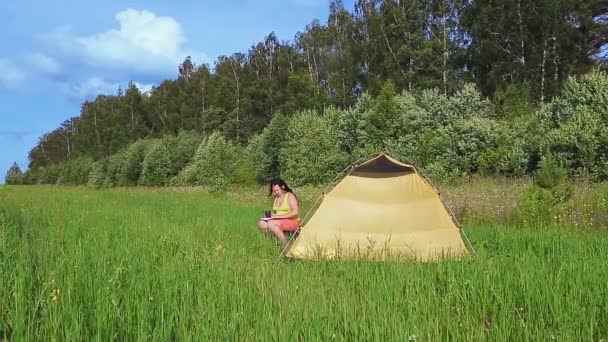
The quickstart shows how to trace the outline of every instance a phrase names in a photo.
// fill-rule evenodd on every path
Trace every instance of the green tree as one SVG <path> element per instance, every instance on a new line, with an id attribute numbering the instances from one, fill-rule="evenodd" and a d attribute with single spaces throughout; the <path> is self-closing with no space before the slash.
<path id="1" fill-rule="evenodd" d="M 15 162 L 8 170 L 5 176 L 5 184 L 16 185 L 20 184 L 24 184 L 24 175 L 17 163 Z"/>

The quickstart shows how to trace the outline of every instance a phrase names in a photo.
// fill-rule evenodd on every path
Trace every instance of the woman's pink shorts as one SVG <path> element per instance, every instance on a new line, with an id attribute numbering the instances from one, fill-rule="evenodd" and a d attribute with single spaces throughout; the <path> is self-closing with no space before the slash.
<path id="1" fill-rule="evenodd" d="M 299 227 L 300 225 L 300 221 L 295 219 L 278 219 L 273 221 L 278 224 L 282 231 L 292 232 L 296 231 Z"/>

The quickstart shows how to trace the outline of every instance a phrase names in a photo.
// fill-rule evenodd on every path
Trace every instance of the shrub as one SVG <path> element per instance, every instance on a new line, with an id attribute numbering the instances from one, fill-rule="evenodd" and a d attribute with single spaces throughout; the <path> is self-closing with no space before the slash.
<path id="1" fill-rule="evenodd" d="M 367 125 L 366 114 L 356 108 L 344 111 L 338 116 L 336 131 L 337 143 L 340 150 L 348 154 L 353 154 L 355 150 L 363 147 L 367 138 L 365 129 Z"/>
<path id="2" fill-rule="evenodd" d="M 241 185 L 254 185 L 256 182 L 256 175 L 255 168 L 256 162 L 254 155 L 254 149 L 256 145 L 253 143 L 253 139 L 257 139 L 258 136 L 253 137 L 255 138 L 250 139 L 250 144 L 244 147 L 236 147 L 237 159 L 237 164 L 235 169 L 235 173 L 234 182 Z"/>
<path id="3" fill-rule="evenodd" d="M 329 111 L 321 116 L 312 111 L 306 111 L 297 114 L 293 117 L 288 127 L 283 146 L 280 152 L 282 176 L 295 185 L 316 184 L 322 184 L 331 180 L 348 164 L 349 156 L 340 151 L 336 134 L 331 125 L 335 116 L 340 113 Z"/>
<path id="4" fill-rule="evenodd" d="M 587 175 L 599 180 L 608 179 L 608 172 L 605 166 L 608 158 L 608 115 L 608 72 L 594 71 L 588 74 L 568 80 L 560 96 L 556 98 L 549 104 L 544 106 L 535 113 L 540 123 L 539 134 L 542 138 L 540 148 L 551 152 L 570 169 L 576 173 Z"/>
<path id="5" fill-rule="evenodd" d="M 251 152 L 255 154 L 255 172 L 257 182 L 264 184 L 281 174 L 281 164 L 279 160 L 280 149 L 285 140 L 287 127 L 289 123 L 289 119 L 281 113 L 277 113 L 272 119 L 266 128 L 262 132 L 258 138 L 257 136 L 253 142 L 258 145 Z"/>
<path id="6" fill-rule="evenodd" d="M 126 164 L 126 158 L 127 150 L 128 149 L 124 148 L 108 158 L 108 161 L 106 167 L 106 174 L 105 185 L 109 187 L 120 186 L 127 186 L 126 171 L 125 172 Z"/>
<path id="7" fill-rule="evenodd" d="M 37 173 L 37 180 L 36 184 L 56 184 L 62 172 L 62 164 L 51 164 L 38 168 Z"/>
<path id="8" fill-rule="evenodd" d="M 98 188 L 102 187 L 107 186 L 107 181 L 106 183 L 107 175 L 107 169 L 108 159 L 102 159 L 95 162 L 91 165 L 91 169 L 89 175 L 87 184 L 89 187 Z"/>
<path id="9" fill-rule="evenodd" d="M 520 223 L 525 226 L 542 226 L 546 225 L 551 221 L 554 207 L 551 192 L 545 189 L 534 186 L 528 186 L 517 203 L 517 212 Z"/>
<path id="10" fill-rule="evenodd" d="M 453 96 L 449 97 L 449 110 L 447 115 L 449 119 L 462 118 L 474 118 L 472 117 L 484 118 L 497 117 L 488 98 L 483 98 L 481 94 L 477 89 L 475 85 L 471 83 L 468 83 Z"/>
<path id="11" fill-rule="evenodd" d="M 14 163 L 8 170 L 5 176 L 5 184 L 16 185 L 20 184 L 24 184 L 25 180 L 25 176 L 21 170 L 17 163 Z"/>
<path id="12" fill-rule="evenodd" d="M 451 112 L 452 107 L 450 103 L 450 99 L 442 93 L 440 93 L 438 89 L 434 88 L 435 89 L 427 89 L 422 91 L 418 97 L 417 100 L 418 105 L 426 112 L 430 118 L 438 123 L 443 123 L 456 116 L 455 114 Z"/>
<path id="13" fill-rule="evenodd" d="M 565 209 L 566 202 L 570 200 L 574 192 L 574 185 L 569 180 L 567 176 L 567 171 L 562 167 L 558 163 L 552 155 L 548 153 L 542 158 L 541 165 L 534 178 L 533 184 L 524 193 L 518 205 L 518 212 L 523 219 L 525 224 L 543 225 L 552 221 L 552 218 Z"/>
<path id="14" fill-rule="evenodd" d="M 38 173 L 37 169 L 30 168 L 24 173 L 23 182 L 24 184 L 31 185 L 37 184 L 37 181 Z"/>
<path id="15" fill-rule="evenodd" d="M 127 185 L 137 185 L 139 181 L 143 168 L 143 162 L 146 154 L 153 142 L 153 140 L 147 139 L 140 139 L 133 143 L 128 146 L 126 152 L 124 163 L 124 177 Z"/>
<path id="16" fill-rule="evenodd" d="M 198 147 L 204 138 L 195 132 L 181 131 L 173 141 L 169 148 L 172 150 L 171 154 L 173 158 L 173 165 L 174 167 L 171 173 L 172 175 L 176 175 L 190 163 L 193 159 Z"/>
<path id="17" fill-rule="evenodd" d="M 152 142 L 144 157 L 140 184 L 151 186 L 162 186 L 167 184 L 169 177 L 174 169 L 173 162 L 170 154 L 170 150 L 167 146 L 167 139 L 159 139 Z"/>
<path id="18" fill-rule="evenodd" d="M 215 132 L 203 140 L 199 146 L 192 162 L 181 171 L 176 180 L 176 184 L 193 184 L 205 186 L 214 191 L 219 190 L 235 182 L 238 157 L 237 152 L 237 148 L 220 134 Z"/>
<path id="19" fill-rule="evenodd" d="M 60 177 L 58 179 L 57 183 L 64 185 L 82 185 L 87 184 L 89 176 L 93 162 L 92 158 L 88 157 L 83 157 L 70 160 L 64 163 Z"/>

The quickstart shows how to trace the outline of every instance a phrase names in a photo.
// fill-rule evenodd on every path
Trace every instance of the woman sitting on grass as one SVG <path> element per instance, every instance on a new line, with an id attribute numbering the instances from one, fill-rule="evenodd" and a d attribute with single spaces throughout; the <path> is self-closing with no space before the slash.
<path id="1" fill-rule="evenodd" d="M 270 194 L 274 194 L 274 201 L 272 210 L 269 221 L 261 219 L 257 224 L 263 234 L 268 234 L 272 233 L 284 246 L 288 243 L 284 232 L 294 232 L 299 228 L 300 224 L 299 210 L 297 197 L 284 181 L 280 179 L 273 179 L 270 184 Z"/>

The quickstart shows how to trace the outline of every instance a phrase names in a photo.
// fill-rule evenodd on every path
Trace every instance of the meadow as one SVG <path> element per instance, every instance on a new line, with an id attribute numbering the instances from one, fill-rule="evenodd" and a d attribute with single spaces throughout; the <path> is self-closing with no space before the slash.
<path id="1" fill-rule="evenodd" d="M 608 263 L 608 236 L 605 229 L 578 229 L 573 226 L 549 226 L 523 225 L 511 218 L 513 195 L 526 185 L 518 182 L 494 186 L 494 195 L 476 199 L 467 187 L 447 187 L 445 191 L 477 253 L 466 260 L 417 263 L 398 261 L 301 261 L 278 258 L 279 245 L 258 233 L 254 223 L 267 205 L 264 188 L 217 195 L 197 189 L 123 189 L 93 190 L 81 187 L 32 186 L 0 186 L 0 339 L 16 340 L 398 340 L 402 341 L 455 340 L 608 340 Z M 302 189 L 304 207 L 311 205 L 316 189 Z M 597 211 L 589 212 L 589 218 L 604 219 Z"/>

